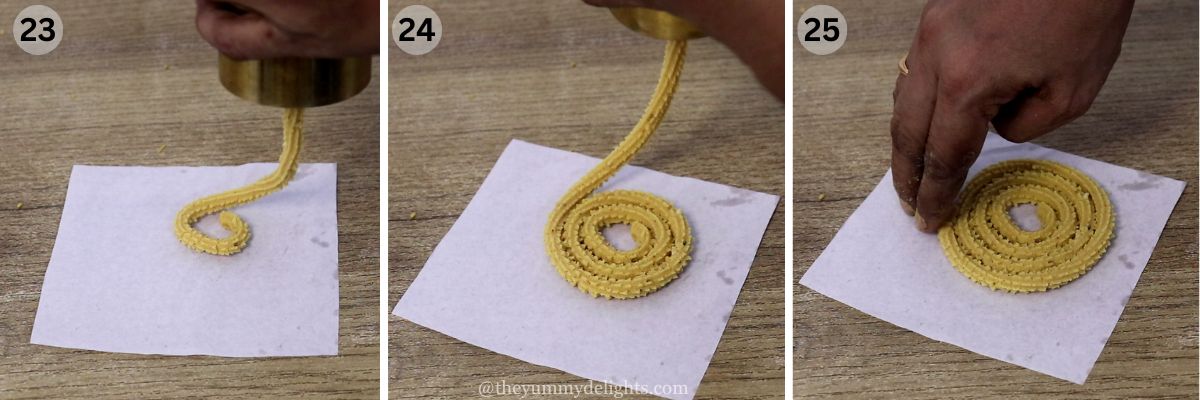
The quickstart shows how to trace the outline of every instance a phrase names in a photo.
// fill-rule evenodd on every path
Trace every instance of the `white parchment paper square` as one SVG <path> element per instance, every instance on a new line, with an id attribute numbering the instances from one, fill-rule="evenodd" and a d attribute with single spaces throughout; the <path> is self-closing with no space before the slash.
<path id="1" fill-rule="evenodd" d="M 694 234 L 693 259 L 677 280 L 650 296 L 631 300 L 596 299 L 569 285 L 555 270 L 544 250 L 543 231 L 549 214 L 560 196 L 596 163 L 598 159 L 514 140 L 509 144 L 465 210 L 436 248 L 394 311 L 396 315 L 480 347 L 598 381 L 653 391 L 655 385 L 687 385 L 687 393 L 655 393 L 673 398 L 691 398 L 711 359 L 779 197 L 689 178 L 676 177 L 639 167 L 625 166 L 600 190 L 631 189 L 647 191 L 667 199 L 684 213 Z"/>
<path id="2" fill-rule="evenodd" d="M 246 185 L 270 173 L 277 165 L 260 163 L 228 167 L 124 167 L 78 166 L 73 167 L 56 241 L 45 277 L 31 339 L 34 344 L 115 352 L 176 355 L 270 356 L 337 355 L 338 346 L 338 306 L 336 188 L 335 164 L 303 164 L 287 188 L 234 210 L 251 225 L 251 242 L 242 252 L 232 256 L 217 256 L 192 251 L 179 242 L 173 232 L 174 217 L 181 207 L 197 198 Z M 202 231 L 223 235 L 215 216 L 208 216 L 199 225 Z"/>
<path id="3" fill-rule="evenodd" d="M 1116 213 L 1116 233 L 1107 253 L 1089 273 L 1063 287 L 1043 293 L 1016 294 L 994 291 L 971 281 L 954 269 L 945 257 L 936 235 L 919 233 L 900 208 L 889 172 L 846 222 L 799 283 L 861 311 L 933 339 L 956 345 L 977 353 L 1080 384 L 1084 382 L 1112 332 L 1146 264 L 1172 210 L 1185 187 L 1183 182 L 1097 161 L 1030 144 L 1013 144 L 991 133 L 968 179 L 981 169 L 1003 160 L 1021 158 L 1052 160 L 1077 168 L 1093 178 L 1108 192 Z"/>

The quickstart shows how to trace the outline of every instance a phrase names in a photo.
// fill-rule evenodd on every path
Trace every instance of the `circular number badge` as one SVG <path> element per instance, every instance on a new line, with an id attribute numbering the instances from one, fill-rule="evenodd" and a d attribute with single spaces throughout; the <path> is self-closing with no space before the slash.
<path id="1" fill-rule="evenodd" d="M 801 16 L 796 25 L 799 39 L 803 47 L 810 52 L 817 55 L 828 55 L 840 49 L 844 44 L 848 31 L 847 22 L 843 14 L 835 8 L 827 5 L 817 5 L 806 10 Z"/>
<path id="2" fill-rule="evenodd" d="M 31 55 L 44 55 L 54 50 L 60 43 L 63 33 L 61 17 L 52 9 L 43 5 L 33 5 L 24 9 L 19 13 L 14 21 L 12 31 L 14 39 L 20 48 Z"/>
<path id="3" fill-rule="evenodd" d="M 428 7 L 421 5 L 411 5 L 401 10 L 395 17 L 391 26 L 392 39 L 401 50 L 411 55 L 421 55 L 431 52 L 438 44 L 442 36 L 442 24 L 436 13 Z"/>

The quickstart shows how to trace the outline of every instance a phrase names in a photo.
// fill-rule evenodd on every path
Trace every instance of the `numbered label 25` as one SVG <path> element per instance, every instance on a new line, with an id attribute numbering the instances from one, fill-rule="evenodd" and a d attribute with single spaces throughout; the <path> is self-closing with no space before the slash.
<path id="1" fill-rule="evenodd" d="M 795 25 L 797 36 L 802 46 L 811 53 L 819 55 L 828 55 L 840 49 L 845 42 L 848 32 L 848 25 L 845 16 L 835 8 L 827 5 L 817 5 L 805 10 Z"/>

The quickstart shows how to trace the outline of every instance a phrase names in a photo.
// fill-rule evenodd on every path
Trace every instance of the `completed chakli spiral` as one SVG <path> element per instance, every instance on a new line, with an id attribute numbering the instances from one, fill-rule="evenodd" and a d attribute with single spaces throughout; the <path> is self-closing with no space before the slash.
<path id="1" fill-rule="evenodd" d="M 662 198 L 645 192 L 625 190 L 597 192 L 599 188 L 637 153 L 655 132 L 665 115 L 678 84 L 686 51 L 686 40 L 668 41 L 658 85 L 645 113 L 625 139 L 595 167 L 571 187 L 552 211 L 545 229 L 545 245 L 551 261 L 560 275 L 572 285 L 593 296 L 614 299 L 633 299 L 653 293 L 677 278 L 689 260 L 693 240 L 689 226 L 681 211 Z M 637 246 L 634 250 L 622 251 L 610 245 L 601 233 L 604 228 L 616 224 L 628 224 Z"/>
<path id="2" fill-rule="evenodd" d="M 1055 162 L 1040 160 L 1011 160 L 995 164 L 982 171 L 966 186 L 958 215 L 947 225 L 941 228 L 938 235 L 945 254 L 955 268 L 975 282 L 996 289 L 1019 293 L 1044 291 L 1062 286 L 1081 276 L 1093 267 L 1104 254 L 1114 233 L 1115 222 L 1113 209 L 1106 193 L 1094 180 L 1075 169 Z M 1035 204 L 1042 227 L 1035 231 L 1026 231 L 1019 227 L 1008 214 L 1009 209 L 1022 204 Z"/>

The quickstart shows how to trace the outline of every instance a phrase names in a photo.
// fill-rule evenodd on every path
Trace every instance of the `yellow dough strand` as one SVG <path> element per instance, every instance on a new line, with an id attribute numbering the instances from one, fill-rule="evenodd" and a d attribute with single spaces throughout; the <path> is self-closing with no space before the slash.
<path id="1" fill-rule="evenodd" d="M 1055 162 L 1040 160 L 1011 160 L 992 165 L 980 172 L 966 187 L 958 214 L 950 223 L 940 229 L 938 236 L 946 256 L 954 267 L 973 281 L 991 288 L 1019 293 L 1044 291 L 1062 286 L 1083 275 L 1094 266 L 1105 253 L 1114 233 L 1115 221 L 1114 212 L 1107 194 L 1094 180 L 1077 170 Z M 1042 226 L 1037 231 L 1025 231 L 1016 224 L 1008 213 L 1011 208 L 1023 204 L 1035 205 Z"/>
<path id="2" fill-rule="evenodd" d="M 178 213 L 175 220 L 175 233 L 183 244 L 194 250 L 217 255 L 231 255 L 239 252 L 246 246 L 250 236 L 249 226 L 242 218 L 227 209 L 251 202 L 283 188 L 294 176 L 298 167 L 298 157 L 302 143 L 302 120 L 303 108 L 290 108 L 285 110 L 283 117 L 283 148 L 277 169 L 269 175 L 247 186 L 202 198 L 186 205 Z M 220 212 L 219 219 L 221 226 L 231 234 L 224 238 L 209 237 L 192 225 L 206 215 Z"/>
<path id="3" fill-rule="evenodd" d="M 688 224 L 681 212 L 662 198 L 641 191 L 621 190 L 595 193 L 605 182 L 632 158 L 653 134 L 665 115 L 677 86 L 686 49 L 686 41 L 668 41 L 663 67 L 657 88 L 641 119 L 623 141 L 595 167 L 569 189 L 552 212 L 545 230 L 545 246 L 552 262 L 562 277 L 581 290 L 594 296 L 619 299 L 628 299 L 644 296 L 661 288 L 676 278 L 690 259 L 692 240 Z M 618 250 L 606 241 L 602 233 L 603 229 L 614 224 L 628 224 L 637 247 L 628 251 Z"/>

